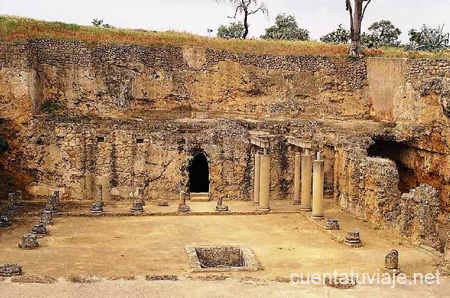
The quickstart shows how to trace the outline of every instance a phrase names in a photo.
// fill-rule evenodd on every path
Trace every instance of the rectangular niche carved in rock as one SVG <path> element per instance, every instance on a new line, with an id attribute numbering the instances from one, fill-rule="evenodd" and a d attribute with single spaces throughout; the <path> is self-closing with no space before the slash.
<path id="1" fill-rule="evenodd" d="M 250 248 L 233 245 L 225 245 L 223 246 L 187 246 L 186 248 L 190 261 L 190 265 L 194 272 L 222 271 L 256 271 L 262 269 L 256 257 L 253 253 Z"/>

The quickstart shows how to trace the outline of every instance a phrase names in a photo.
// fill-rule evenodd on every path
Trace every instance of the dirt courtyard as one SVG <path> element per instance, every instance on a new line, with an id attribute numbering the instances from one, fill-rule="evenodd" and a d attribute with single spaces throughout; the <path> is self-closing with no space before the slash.
<path id="1" fill-rule="evenodd" d="M 11 228 L 3 229 L 0 238 L 0 263 L 16 263 L 22 265 L 25 275 L 64 277 L 72 275 L 89 275 L 107 277 L 140 276 L 155 274 L 197 275 L 191 272 L 185 247 L 189 245 L 242 245 L 251 248 L 262 265 L 264 269 L 256 272 L 238 272 L 226 274 L 241 277 L 245 276 L 270 279 L 289 278 L 292 273 L 317 273 L 350 272 L 373 273 L 383 269 L 385 254 L 394 248 L 400 251 L 400 267 L 406 274 L 435 272 L 439 259 L 427 252 L 411 245 L 387 231 L 372 229 L 365 223 L 341 212 L 328 208 L 326 213 L 327 217 L 340 218 L 341 234 L 348 230 L 360 230 L 364 246 L 360 248 L 351 248 L 335 240 L 318 226 L 304 214 L 296 213 L 257 215 L 235 215 L 213 216 L 209 215 L 175 216 L 88 217 L 74 216 L 55 216 L 55 224 L 49 227 L 51 235 L 39 239 L 40 248 L 28 251 L 19 249 L 18 244 L 21 235 L 29 231 L 32 224 L 38 222 L 38 218 L 22 218 L 21 222 Z"/>

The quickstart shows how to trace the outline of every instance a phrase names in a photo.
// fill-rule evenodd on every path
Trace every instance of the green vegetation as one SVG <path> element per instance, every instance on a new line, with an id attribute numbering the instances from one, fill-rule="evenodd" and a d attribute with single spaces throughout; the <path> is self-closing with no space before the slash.
<path id="1" fill-rule="evenodd" d="M 348 56 L 349 45 L 343 44 L 333 44 L 311 41 L 263 40 L 254 40 L 209 38 L 191 34 L 171 31 L 163 32 L 157 32 L 142 30 L 103 28 L 91 26 L 83 26 L 58 22 L 48 22 L 9 16 L 0 16 L 0 41 L 17 42 L 25 42 L 30 38 L 45 38 L 63 40 L 74 40 L 81 41 L 91 44 L 107 43 L 122 44 L 157 45 L 191 46 L 195 46 L 238 53 L 275 54 L 346 57 Z M 377 50 L 366 50 L 366 55 L 371 56 L 422 58 L 441 58 L 450 59 L 450 53 L 448 49 L 437 52 L 411 51 L 402 48 L 382 47 Z"/>
<path id="2" fill-rule="evenodd" d="M 242 38 L 244 31 L 244 26 L 242 22 L 234 22 L 227 25 L 229 26 L 221 25 L 219 26 L 217 36 L 220 38 L 224 38 L 228 39 L 233 38 Z"/>
<path id="3" fill-rule="evenodd" d="M 294 16 L 290 15 L 283 14 L 279 14 L 276 18 L 275 23 L 272 27 L 266 29 L 266 34 L 261 36 L 262 39 L 268 39 L 291 40 L 296 40 L 305 41 L 310 39 L 309 32 L 308 30 L 299 27 L 296 21 Z"/>
<path id="4" fill-rule="evenodd" d="M 349 43 L 350 39 L 350 34 L 349 30 L 345 29 L 341 23 L 336 30 L 329 33 L 319 39 L 323 42 L 328 43 L 341 44 L 339 43 L 345 44 Z"/>
<path id="5" fill-rule="evenodd" d="M 448 50 L 449 46 L 449 33 L 444 33 L 444 26 L 439 26 L 435 29 L 429 27 L 424 24 L 420 31 L 413 29 L 409 31 L 410 43 L 409 47 L 415 50 L 438 51 L 444 50 L 444 49 Z"/>
<path id="6" fill-rule="evenodd" d="M 53 115 L 54 114 L 59 110 L 61 109 L 61 105 L 56 102 L 52 100 L 46 99 L 41 105 L 41 111 L 45 112 L 45 113 Z"/>
<path id="7" fill-rule="evenodd" d="M 7 151 L 9 148 L 8 142 L 1 137 L 0 138 L 0 154 L 1 154 Z"/>
<path id="8" fill-rule="evenodd" d="M 391 21 L 387 20 L 381 20 L 370 25 L 368 29 L 369 33 L 365 33 L 360 37 L 364 45 L 372 45 L 377 47 L 381 46 L 390 47 L 396 47 L 400 46 L 401 42 L 400 43 L 399 37 L 402 33 L 400 29 L 393 25 Z"/>

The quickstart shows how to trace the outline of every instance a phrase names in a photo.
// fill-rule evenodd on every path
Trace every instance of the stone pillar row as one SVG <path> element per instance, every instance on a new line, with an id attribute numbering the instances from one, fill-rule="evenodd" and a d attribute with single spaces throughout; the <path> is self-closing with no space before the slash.
<path id="1" fill-rule="evenodd" d="M 321 160 L 320 153 L 317 154 L 317 159 L 313 161 L 313 156 L 307 148 L 304 154 L 296 153 L 295 158 L 294 183 L 294 205 L 301 205 L 300 208 L 303 211 L 312 211 L 312 219 L 323 219 L 324 181 L 324 161 Z M 269 199 L 270 191 L 270 157 L 265 148 L 263 153 L 257 153 L 255 156 L 255 169 L 254 192 L 254 204 L 259 206 L 259 211 L 270 211 Z"/>
<path id="2" fill-rule="evenodd" d="M 254 204 L 259 206 L 258 210 L 263 211 L 270 211 L 269 199 L 270 191 L 270 157 L 265 148 L 263 153 L 257 153 L 255 156 L 255 170 L 254 193 Z"/>

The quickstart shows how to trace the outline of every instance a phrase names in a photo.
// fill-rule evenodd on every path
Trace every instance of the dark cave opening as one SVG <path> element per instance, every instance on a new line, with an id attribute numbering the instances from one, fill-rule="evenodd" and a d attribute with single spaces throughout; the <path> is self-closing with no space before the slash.
<path id="1" fill-rule="evenodd" d="M 209 193 L 209 169 L 208 162 L 206 156 L 202 153 L 198 153 L 194 158 L 191 165 L 188 168 L 189 172 L 190 192 L 193 193 Z"/>
<path id="2" fill-rule="evenodd" d="M 399 175 L 399 189 L 402 193 L 406 193 L 420 185 L 420 180 L 419 182 L 414 169 L 408 166 L 408 159 L 413 158 L 411 155 L 411 152 L 415 152 L 415 149 L 403 143 L 398 142 L 394 141 L 384 140 L 375 139 L 373 144 L 367 149 L 368 155 L 371 157 L 377 157 L 391 159 L 396 163 Z"/>

